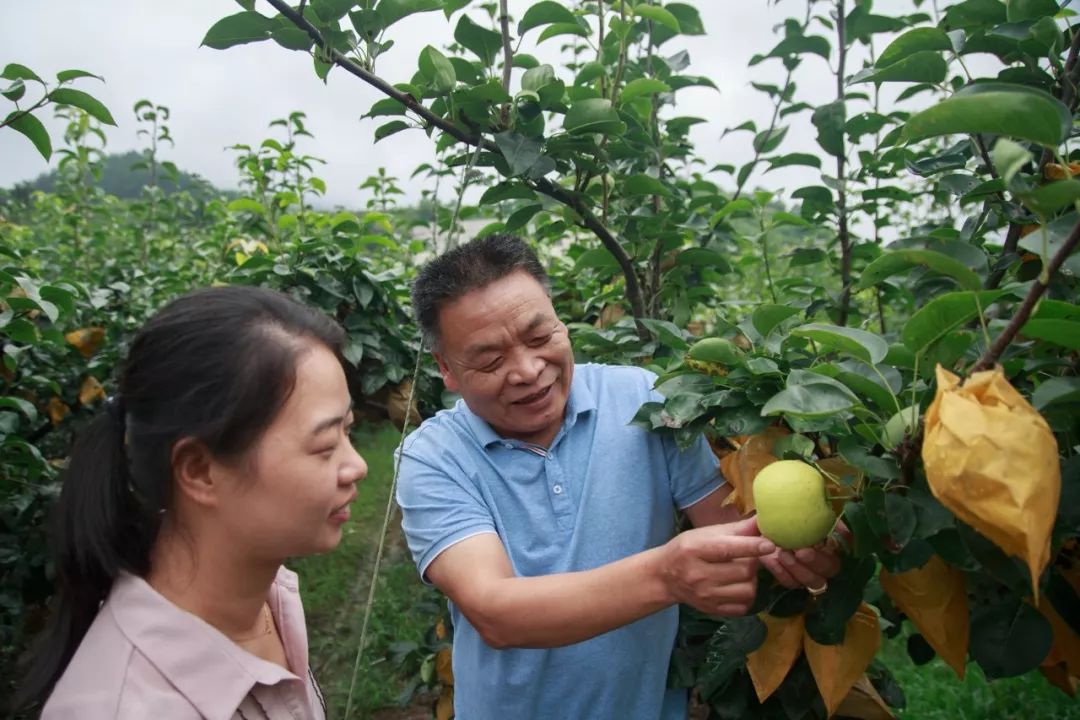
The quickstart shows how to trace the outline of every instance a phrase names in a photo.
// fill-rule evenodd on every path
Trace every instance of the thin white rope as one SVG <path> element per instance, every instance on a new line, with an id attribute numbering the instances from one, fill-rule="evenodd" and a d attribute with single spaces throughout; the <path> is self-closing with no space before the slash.
<path id="1" fill-rule="evenodd" d="M 422 338 L 419 347 L 407 404 L 401 439 L 399 443 L 395 466 L 381 530 L 362 623 L 361 636 L 354 662 L 344 718 L 348 720 L 351 715 L 352 703 L 358 671 L 366 644 L 367 631 L 373 605 L 388 530 L 393 511 L 402 455 L 401 448 L 407 434 L 419 373 L 424 352 L 424 343 Z M 481 146 L 477 146 L 465 165 L 454 212 L 449 229 L 448 246 L 452 247 L 453 235 L 459 218 L 463 197 L 470 181 L 470 172 L 479 155 Z"/>
<path id="2" fill-rule="evenodd" d="M 354 663 L 347 701 L 345 716 L 346 720 L 350 717 L 353 697 L 358 671 L 366 643 L 367 631 L 372 609 L 389 525 L 393 511 L 402 453 L 402 446 L 409 430 L 409 420 L 412 414 L 413 402 L 424 351 L 424 344 L 421 339 L 409 393 L 397 455 L 389 494 L 387 500 L 383 522 L 362 623 L 361 636 Z"/>

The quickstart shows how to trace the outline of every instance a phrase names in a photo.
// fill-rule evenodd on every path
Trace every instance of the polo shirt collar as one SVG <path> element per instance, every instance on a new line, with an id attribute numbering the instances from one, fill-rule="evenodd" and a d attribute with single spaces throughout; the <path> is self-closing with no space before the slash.
<path id="1" fill-rule="evenodd" d="M 564 415 L 563 425 L 556 439 L 573 426 L 581 415 L 596 409 L 595 399 L 581 373 L 575 372 L 572 380 L 571 389 Z M 461 403 L 468 424 L 481 447 L 486 448 L 495 444 L 504 444 L 506 440 L 498 435 L 490 425 L 471 410 L 463 399 Z"/>
<path id="2" fill-rule="evenodd" d="M 229 720 L 255 684 L 272 685 L 288 680 L 297 681 L 297 676 L 276 664 L 261 659 L 243 650 L 218 630 L 198 617 L 174 605 L 141 578 L 123 572 L 115 583 L 107 604 L 117 625 L 131 643 L 208 720 Z M 303 658 L 293 658 L 297 638 L 287 638 L 288 617 L 299 599 L 296 575 L 282 566 L 272 586 L 268 600 L 291 661 L 307 663 L 306 646 Z"/>

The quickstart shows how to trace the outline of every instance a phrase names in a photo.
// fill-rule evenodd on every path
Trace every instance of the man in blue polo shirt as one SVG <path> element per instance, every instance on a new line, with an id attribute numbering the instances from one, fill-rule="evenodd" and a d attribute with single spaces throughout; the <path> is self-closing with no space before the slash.
<path id="1" fill-rule="evenodd" d="M 628 424 L 643 403 L 660 398 L 652 388 L 655 377 L 644 369 L 575 363 L 566 327 L 556 316 L 548 294 L 547 276 L 535 255 L 518 237 L 496 235 L 474 240 L 435 259 L 420 271 L 412 292 L 418 320 L 447 386 L 463 399 L 425 422 L 403 442 L 398 496 L 409 546 L 423 578 L 448 595 L 454 626 L 455 711 L 460 720 L 552 719 L 583 720 L 686 720 L 687 694 L 665 688 L 681 602 L 715 615 L 744 615 L 755 595 L 757 563 L 763 562 L 783 584 L 821 589 L 840 566 L 831 550 L 814 548 L 782 553 L 759 535 L 754 519 L 742 519 L 723 500 L 729 492 L 705 440 L 682 453 L 670 439 Z M 675 509 L 682 510 L 696 528 L 675 536 Z"/>

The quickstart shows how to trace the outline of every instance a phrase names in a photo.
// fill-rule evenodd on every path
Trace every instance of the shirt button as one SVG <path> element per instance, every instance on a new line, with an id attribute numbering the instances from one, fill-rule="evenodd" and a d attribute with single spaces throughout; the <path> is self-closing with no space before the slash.
<path id="1" fill-rule="evenodd" d="M 559 484 L 557 484 L 552 487 L 554 493 L 558 495 L 562 493 L 563 491 L 563 487 Z"/>

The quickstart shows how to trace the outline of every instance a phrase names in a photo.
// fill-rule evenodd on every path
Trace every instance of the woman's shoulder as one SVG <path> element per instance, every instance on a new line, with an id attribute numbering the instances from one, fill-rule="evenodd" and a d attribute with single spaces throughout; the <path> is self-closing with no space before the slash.
<path id="1" fill-rule="evenodd" d="M 103 611 L 98 614 L 53 691 L 42 712 L 41 720 L 64 720 L 77 718 L 84 720 L 164 717 L 184 719 L 200 717 L 195 709 L 125 635 L 109 611 Z"/>

